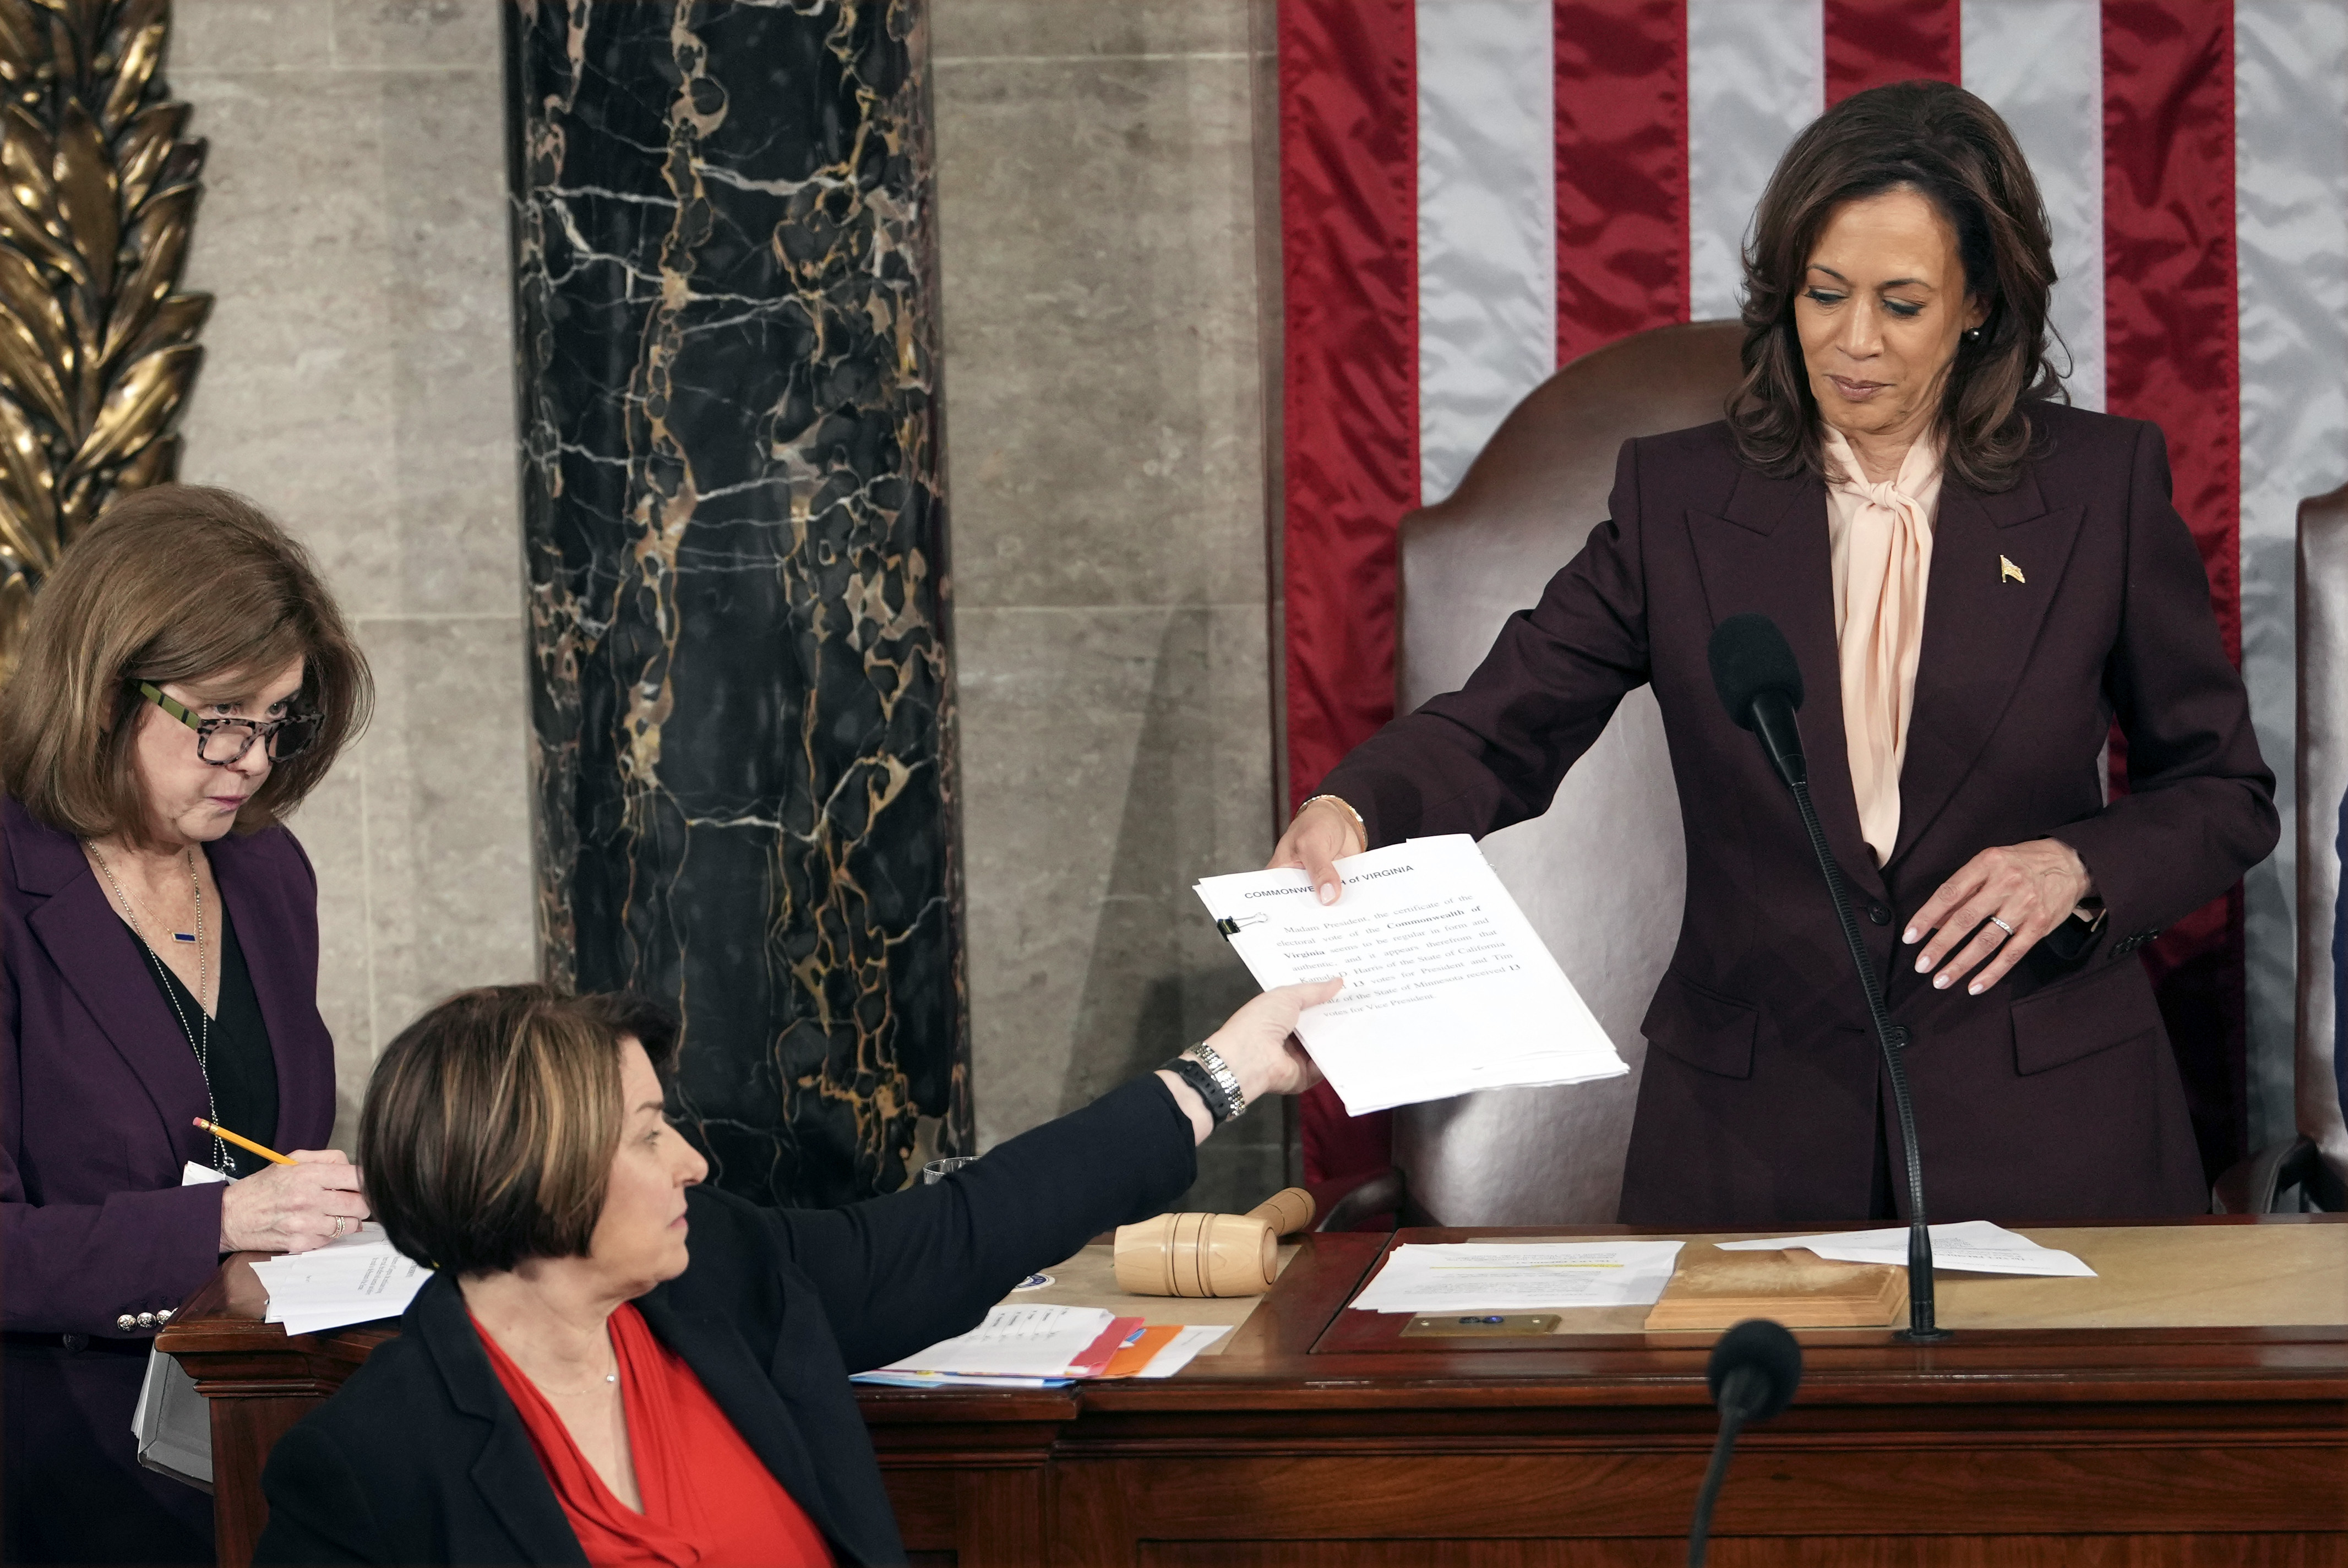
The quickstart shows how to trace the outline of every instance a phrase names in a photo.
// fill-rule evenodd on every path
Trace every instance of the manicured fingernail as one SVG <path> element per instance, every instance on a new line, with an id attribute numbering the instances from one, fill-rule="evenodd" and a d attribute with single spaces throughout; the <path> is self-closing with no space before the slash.
<path id="1" fill-rule="evenodd" d="M 1952 976 L 1944 973 L 1935 976 L 1933 985 L 1935 989 L 1946 989 L 1952 983 Z"/>
<path id="2" fill-rule="evenodd" d="M 1919 940 L 1921 934 L 1918 928 L 1911 925 L 1906 929 L 1903 934 L 1903 943 L 1911 944 Z"/>
<path id="3" fill-rule="evenodd" d="M 1334 903 L 1338 899 L 1338 886 L 1333 882 L 1322 883 L 1318 890 L 1318 896 L 1321 903 L 1325 905 Z"/>
<path id="4" fill-rule="evenodd" d="M 1986 988 L 1984 985 L 1977 982 L 1970 985 L 1968 989 L 1970 995 L 1978 996 L 1983 993 Z"/>
<path id="5" fill-rule="evenodd" d="M 1931 957 L 1929 954 L 1920 954 L 1915 965 L 1916 973 L 1928 973 L 1933 967 Z"/>

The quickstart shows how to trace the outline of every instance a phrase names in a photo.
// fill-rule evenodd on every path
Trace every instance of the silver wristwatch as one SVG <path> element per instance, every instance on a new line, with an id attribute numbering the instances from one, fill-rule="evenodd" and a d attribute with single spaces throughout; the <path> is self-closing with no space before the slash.
<path id="1" fill-rule="evenodd" d="M 1234 1119 L 1244 1111 L 1248 1103 L 1236 1075 L 1226 1061 L 1211 1045 L 1202 1041 L 1182 1052 L 1181 1057 L 1198 1063 L 1216 1083 L 1228 1105 L 1230 1117 Z"/>

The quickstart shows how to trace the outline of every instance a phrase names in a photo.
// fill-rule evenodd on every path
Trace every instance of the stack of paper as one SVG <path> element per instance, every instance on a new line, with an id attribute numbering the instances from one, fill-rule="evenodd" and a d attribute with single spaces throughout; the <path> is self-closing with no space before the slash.
<path id="1" fill-rule="evenodd" d="M 919 1387 L 1057 1387 L 1080 1379 L 1170 1377 L 1228 1329 L 1228 1326 L 1146 1327 L 1140 1317 L 1117 1317 L 1105 1309 L 1055 1305 L 995 1307 L 979 1327 L 885 1367 L 855 1376 L 854 1381 L 871 1385 Z"/>
<path id="2" fill-rule="evenodd" d="M 1355 1310 L 1403 1313 L 1496 1312 L 1653 1305 L 1671 1278 L 1683 1243 L 1676 1241 L 1606 1242 L 1517 1244 L 1478 1243 L 1403 1245 L 1390 1253 L 1381 1271 L 1350 1305 Z"/>
<path id="3" fill-rule="evenodd" d="M 304 1334 L 400 1315 L 431 1273 L 396 1252 L 380 1225 L 367 1221 L 355 1233 L 308 1253 L 265 1259 L 252 1266 L 269 1295 L 266 1321 L 283 1325 L 288 1334 Z"/>
<path id="4" fill-rule="evenodd" d="M 1101 1373 L 1128 1338 L 1144 1326 L 1139 1318 L 1120 1319 L 1105 1308 L 1038 1305 L 994 1306 L 977 1327 L 863 1376 L 865 1381 L 907 1382 L 919 1386 L 975 1383 L 1037 1387 Z"/>
<path id="5" fill-rule="evenodd" d="M 1206 878 L 1195 889 L 1259 984 L 1266 988 L 1342 975 L 1346 986 L 1333 1002 L 1305 1012 L 1297 1032 L 1352 1115 L 1489 1088 L 1581 1082 L 1626 1073 L 1611 1042 L 1468 837 L 1454 835 L 1415 840 L 1337 861 L 1344 894 L 1334 905 L 1321 905 L 1303 870 L 1274 870 Z"/>
<path id="6" fill-rule="evenodd" d="M 1977 1221 L 1929 1226 L 1935 1270 L 2040 1276 L 2095 1277 L 2095 1271 L 2074 1254 L 2044 1247 L 2022 1235 L 1987 1222 Z M 1910 1229 L 1899 1227 L 1833 1234 L 1717 1243 L 1721 1251 L 1807 1250 L 1828 1261 L 1906 1265 L 1909 1260 Z"/>

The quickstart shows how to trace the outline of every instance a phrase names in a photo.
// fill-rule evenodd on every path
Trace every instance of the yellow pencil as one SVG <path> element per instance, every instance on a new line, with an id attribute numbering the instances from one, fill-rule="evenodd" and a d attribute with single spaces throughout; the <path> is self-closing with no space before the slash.
<path id="1" fill-rule="evenodd" d="M 209 1131 L 216 1136 L 275 1163 L 282 1164 L 296 1163 L 292 1159 L 205 1119 L 194 1118 L 192 1122 L 198 1129 Z"/>

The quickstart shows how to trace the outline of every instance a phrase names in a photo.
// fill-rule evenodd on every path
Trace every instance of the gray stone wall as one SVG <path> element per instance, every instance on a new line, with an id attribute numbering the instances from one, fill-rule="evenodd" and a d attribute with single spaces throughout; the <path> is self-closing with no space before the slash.
<path id="1" fill-rule="evenodd" d="M 215 294 L 203 370 L 186 418 L 182 479 L 241 490 L 270 509 L 314 550 L 372 661 L 380 691 L 376 723 L 294 821 L 320 876 L 321 1008 L 336 1041 L 343 1148 L 374 1056 L 424 1006 L 462 985 L 529 978 L 536 972 L 524 738 L 523 652 L 497 8 L 491 0 L 178 0 L 166 70 L 211 150 L 185 285 Z"/>
<path id="2" fill-rule="evenodd" d="M 1057 1115 L 1204 1035 L 1252 990 L 1189 892 L 1197 875 L 1260 864 L 1273 838 L 1264 354 L 1278 323 L 1259 287 L 1277 266 L 1276 229 L 1259 221 L 1269 87 L 1246 0 L 933 0 L 948 467 L 962 738 L 974 1101 L 983 1144 Z M 346 1108 L 381 1045 L 427 1002 L 458 985 L 526 977 L 535 971 L 496 0 L 178 0 L 170 76 L 212 149 L 187 284 L 218 295 L 204 372 L 187 419 L 186 479 L 233 487 L 269 505 L 316 549 L 375 662 L 384 700 L 375 728 L 296 823 L 322 877 L 323 1007 L 338 1041 Z M 1199 1203 L 1246 1207 L 1285 1179 L 1284 1119 L 1266 1107 L 1205 1147 Z"/>
<path id="3" fill-rule="evenodd" d="M 1261 865 L 1274 836 L 1266 549 L 1266 439 L 1260 300 L 1256 115 L 1248 1 L 934 0 L 932 15 L 955 640 L 961 699 L 974 1099 L 983 1146 L 1072 1108 L 1205 1035 L 1254 990 L 1189 892 L 1196 876 Z M 1247 1208 L 1286 1179 L 1282 1108 L 1265 1107 L 1205 1146 L 1195 1206 Z"/>

